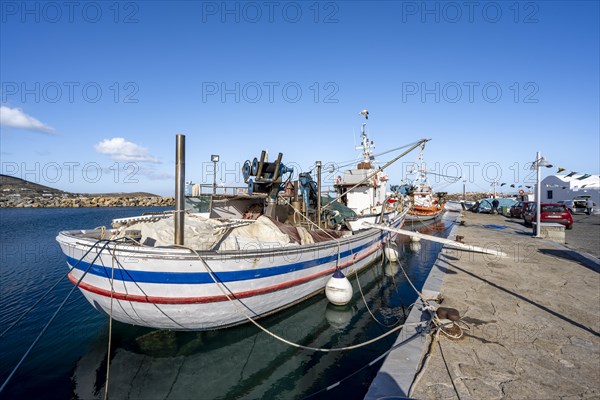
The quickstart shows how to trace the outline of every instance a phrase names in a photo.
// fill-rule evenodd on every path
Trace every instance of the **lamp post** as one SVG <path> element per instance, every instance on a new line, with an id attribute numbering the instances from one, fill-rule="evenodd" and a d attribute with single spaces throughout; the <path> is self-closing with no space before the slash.
<path id="1" fill-rule="evenodd" d="M 495 200 L 496 196 L 496 187 L 498 183 L 497 181 L 493 181 L 492 183 L 493 189 L 493 197 Z"/>
<path id="2" fill-rule="evenodd" d="M 219 161 L 219 155 L 211 155 L 211 160 L 213 163 L 213 194 L 216 194 L 216 176 L 217 164 Z"/>
<path id="3" fill-rule="evenodd" d="M 539 238 L 541 237 L 540 232 L 541 234 L 541 198 L 540 175 L 540 167 L 544 167 L 551 168 L 552 164 L 548 163 L 541 155 L 539 150 L 536 155 L 536 159 L 531 167 L 536 169 L 536 232 L 534 237 Z"/>

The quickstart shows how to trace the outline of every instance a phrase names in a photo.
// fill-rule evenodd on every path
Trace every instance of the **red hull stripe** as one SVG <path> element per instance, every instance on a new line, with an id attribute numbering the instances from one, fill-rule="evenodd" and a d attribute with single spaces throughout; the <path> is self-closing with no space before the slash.
<path id="1" fill-rule="evenodd" d="M 196 297 L 165 297 L 137 295 L 124 293 L 114 292 L 112 295 L 113 299 L 128 301 L 157 304 L 196 304 L 226 301 L 228 300 L 225 295 Z M 324 271 L 294 280 L 258 289 L 235 293 L 233 297 L 240 299 L 278 291 L 291 287 L 296 286 L 334 272 L 336 268 L 332 267 Z M 79 289 L 106 297 L 110 298 L 111 296 L 111 291 L 94 286 L 82 281 L 79 285 Z M 364 254 L 344 264 L 340 265 L 340 268 L 345 268 L 367 257 L 377 251 L 383 245 L 379 244 Z M 71 272 L 68 277 L 73 284 L 77 284 L 78 278 L 74 277 Z"/>

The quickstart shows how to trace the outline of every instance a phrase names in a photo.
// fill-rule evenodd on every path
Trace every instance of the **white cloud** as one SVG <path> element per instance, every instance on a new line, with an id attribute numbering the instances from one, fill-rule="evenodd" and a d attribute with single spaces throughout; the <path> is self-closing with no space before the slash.
<path id="1" fill-rule="evenodd" d="M 136 144 L 119 137 L 109 139 L 105 139 L 94 146 L 97 153 L 109 155 L 114 161 L 135 162 L 140 162 L 161 163 L 156 157 L 150 155 L 147 149 Z"/>
<path id="2" fill-rule="evenodd" d="M 5 106 L 0 106 L 0 125 L 10 127 L 45 133 L 54 133 L 55 131 L 53 128 L 26 114 L 21 110 L 17 108 L 12 108 Z"/>

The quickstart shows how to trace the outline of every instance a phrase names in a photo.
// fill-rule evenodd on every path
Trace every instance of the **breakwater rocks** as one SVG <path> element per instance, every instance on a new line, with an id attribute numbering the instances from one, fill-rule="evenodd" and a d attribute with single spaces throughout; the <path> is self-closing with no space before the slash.
<path id="1" fill-rule="evenodd" d="M 68 196 L 28 197 L 7 197 L 0 197 L 0 208 L 66 208 L 89 207 L 171 207 L 175 205 L 175 201 L 174 197 L 147 196 L 106 196 L 102 197 L 84 196 L 72 197 Z"/>

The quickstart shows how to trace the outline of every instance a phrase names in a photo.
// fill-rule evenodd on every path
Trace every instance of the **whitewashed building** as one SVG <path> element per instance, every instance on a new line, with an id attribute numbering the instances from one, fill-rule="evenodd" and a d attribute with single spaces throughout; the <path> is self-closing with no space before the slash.
<path id="1" fill-rule="evenodd" d="M 600 175 L 590 175 L 586 177 L 584 174 L 576 174 L 569 177 L 566 175 L 552 175 L 545 178 L 541 181 L 541 202 L 556 202 L 564 200 L 570 200 L 587 196 L 590 196 L 595 204 L 594 211 L 597 212 L 600 207 Z"/>

